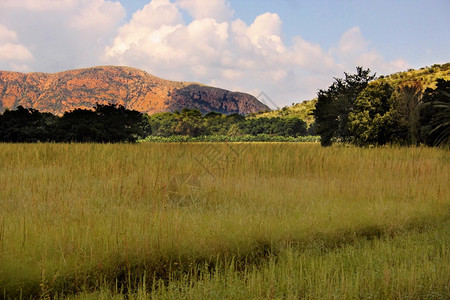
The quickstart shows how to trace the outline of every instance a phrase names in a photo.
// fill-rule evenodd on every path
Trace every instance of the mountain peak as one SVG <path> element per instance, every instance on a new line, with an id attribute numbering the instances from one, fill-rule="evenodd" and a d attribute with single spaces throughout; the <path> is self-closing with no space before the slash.
<path id="1" fill-rule="evenodd" d="M 212 111 L 229 114 L 233 113 L 246 114 L 268 110 L 268 107 L 249 94 L 228 91 L 223 89 L 201 85 L 197 83 L 181 82 L 165 80 L 138 69 L 122 66 L 98 66 L 94 67 L 72 70 L 55 73 L 24 73 L 0 71 L 0 113 L 7 109 L 13 109 L 21 105 L 27 108 L 33 108 L 43 112 L 49 112 L 60 115 L 67 111 L 79 108 L 93 108 L 96 103 L 105 104 L 109 103 L 122 105 L 128 109 L 132 109 L 149 114 L 167 111 L 171 112 L 185 108 L 195 108 L 204 113 Z"/>

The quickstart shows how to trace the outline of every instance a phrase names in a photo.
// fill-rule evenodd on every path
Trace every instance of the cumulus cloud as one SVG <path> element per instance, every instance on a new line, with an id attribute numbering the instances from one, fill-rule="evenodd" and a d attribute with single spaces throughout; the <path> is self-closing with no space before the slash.
<path id="1" fill-rule="evenodd" d="M 359 66 L 363 66 L 384 74 L 394 72 L 408 68 L 408 63 L 403 60 L 387 61 L 376 51 L 370 47 L 370 42 L 365 39 L 360 29 L 358 26 L 351 28 L 342 35 L 338 42 L 338 46 L 331 49 L 331 53 L 333 53 L 339 65 L 343 69 L 348 70 L 349 67 Z"/>
<path id="2" fill-rule="evenodd" d="M 55 11 L 63 9 L 69 7 L 74 6 L 77 0 L 4 0 L 0 3 L 0 7 L 9 8 L 17 8 L 24 9 L 32 11 L 49 11 L 53 10 Z"/>
<path id="3" fill-rule="evenodd" d="M 3 47 L 3 56 L 15 52 L 28 61 L 20 64 L 16 61 L 10 61 L 7 66 L 3 67 L 6 63 L 2 63 L 3 68 L 11 69 L 13 64 L 23 69 L 23 64 L 25 63 L 30 71 L 40 71 L 53 72 L 60 71 L 65 69 L 83 67 L 97 64 L 105 46 L 111 43 L 116 33 L 117 28 L 121 25 L 125 16 L 125 10 L 118 1 L 96 0 L 1 0 L 0 5 L 0 19 L 3 26 L 14 32 L 17 39 L 22 47 L 16 46 Z"/>
<path id="4" fill-rule="evenodd" d="M 0 24 L 0 68 L 10 70 L 19 69 L 22 71 L 27 71 L 31 68 L 25 63 L 33 59 L 33 55 L 31 53 L 24 45 L 20 44 L 18 40 L 17 33 L 8 29 L 5 25 Z"/>
<path id="5" fill-rule="evenodd" d="M 112 46 L 106 48 L 106 58 L 116 58 L 118 62 L 123 61 L 122 57 L 128 54 L 133 56 L 140 55 L 149 56 L 153 54 L 159 56 L 166 54 L 171 56 L 170 49 L 163 46 L 162 40 L 171 34 L 179 28 L 183 22 L 183 18 L 181 13 L 176 5 L 168 0 L 154 0 L 135 13 L 129 22 L 120 28 Z M 160 45 L 157 50 L 152 48 L 156 45 Z"/>
<path id="6" fill-rule="evenodd" d="M 5 42 L 14 42 L 17 40 L 17 36 L 16 32 L 13 31 L 8 29 L 7 27 L 0 24 L 0 41 Z"/>
<path id="7" fill-rule="evenodd" d="M 94 30 L 98 32 L 106 33 L 112 29 L 114 29 L 117 21 L 125 17 L 125 10 L 119 2 L 113 2 L 101 0 L 92 0 L 83 2 L 86 4 L 78 6 L 78 9 L 72 18 L 70 24 L 74 28 L 84 30 Z"/>

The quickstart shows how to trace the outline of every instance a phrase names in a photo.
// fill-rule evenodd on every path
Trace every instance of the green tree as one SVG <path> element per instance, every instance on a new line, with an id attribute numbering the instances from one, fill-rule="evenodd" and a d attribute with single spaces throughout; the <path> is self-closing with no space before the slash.
<path id="1" fill-rule="evenodd" d="M 175 117 L 178 121 L 174 133 L 180 135 L 186 135 L 190 136 L 195 137 L 205 134 L 205 123 L 202 114 L 199 110 L 195 109 L 189 109 L 185 108 L 179 113 L 175 112 Z"/>
<path id="2" fill-rule="evenodd" d="M 352 137 L 352 142 L 359 146 L 374 145 L 383 145 L 393 141 L 398 120 L 398 114 L 393 105 L 392 95 L 393 89 L 388 83 L 383 80 L 379 80 L 371 83 L 361 92 L 355 101 L 353 109 L 349 114 L 349 124 L 348 122 L 349 131 Z"/>
<path id="3" fill-rule="evenodd" d="M 419 108 L 422 96 L 422 84 L 418 81 L 411 82 L 408 82 L 397 87 L 392 96 L 393 100 L 393 105 L 398 115 L 398 118 L 396 134 L 396 140 L 401 143 L 410 145 L 414 145 L 420 142 Z"/>
<path id="4" fill-rule="evenodd" d="M 37 110 L 30 108 L 25 108 L 20 106 L 13 110 L 6 110 L 0 117 L 0 141 L 7 142 L 26 142 L 24 143 L 55 141 L 54 129 L 57 118 L 53 115 L 49 113 L 42 113 Z"/>
<path id="5" fill-rule="evenodd" d="M 150 128 L 143 115 L 139 112 L 135 110 L 130 110 L 121 105 L 109 104 L 107 105 L 97 104 L 94 109 L 102 128 L 101 137 L 101 141 L 112 142 L 134 142 L 140 138 L 145 138 L 150 132 Z"/>
<path id="6" fill-rule="evenodd" d="M 205 130 L 207 135 L 226 135 L 230 127 L 230 124 L 229 119 L 227 119 L 225 115 L 215 112 L 209 112 L 204 116 L 205 124 Z"/>
<path id="7" fill-rule="evenodd" d="M 307 124 L 301 119 L 297 117 L 293 117 L 291 118 L 285 118 L 284 120 L 283 133 L 280 135 L 287 136 L 294 136 L 292 137 L 305 136 L 307 133 Z"/>
<path id="8" fill-rule="evenodd" d="M 135 142 L 137 139 L 146 137 L 150 132 L 150 128 L 147 121 L 141 113 L 133 110 L 125 109 L 123 106 L 111 104 L 105 105 L 97 104 L 93 110 L 77 109 L 65 113 L 59 120 L 57 128 L 58 136 L 59 140 L 65 142 L 99 142 L 103 143 L 107 142 L 111 143 L 124 142 Z"/>
<path id="9" fill-rule="evenodd" d="M 176 125 L 177 126 L 178 122 L 173 113 L 167 112 L 163 112 L 165 113 L 157 113 L 153 115 L 147 117 L 151 128 L 152 135 L 159 136 L 168 137 L 174 134 L 175 130 Z"/>
<path id="10" fill-rule="evenodd" d="M 334 83 L 326 90 L 320 90 L 318 93 L 318 100 L 315 108 L 313 112 L 317 126 L 316 130 L 321 137 L 321 142 L 322 146 L 331 146 L 333 139 L 336 139 L 345 142 L 351 141 L 351 134 L 348 127 L 348 118 L 354 107 L 354 104 L 361 91 L 365 89 L 368 83 L 375 78 L 375 75 L 370 75 L 371 71 L 369 69 L 365 70 L 361 67 L 356 67 L 356 74 L 351 75 L 346 73 L 344 79 L 335 78 Z"/>
<path id="11" fill-rule="evenodd" d="M 423 141 L 428 145 L 448 145 L 450 142 L 450 80 L 438 79 L 435 89 L 427 88 L 424 93 L 420 110 L 420 135 Z"/>
<path id="12" fill-rule="evenodd" d="M 97 114 L 93 110 L 80 109 L 76 109 L 69 112 L 65 112 L 62 117 L 58 120 L 56 132 L 57 131 L 57 139 L 62 142 L 76 142 L 85 143 L 102 142 L 102 132 L 104 129 L 101 123 L 99 122 Z"/>

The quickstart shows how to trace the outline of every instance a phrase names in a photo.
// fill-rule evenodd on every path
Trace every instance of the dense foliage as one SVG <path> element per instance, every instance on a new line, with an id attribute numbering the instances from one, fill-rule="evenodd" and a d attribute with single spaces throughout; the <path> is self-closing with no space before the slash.
<path id="1" fill-rule="evenodd" d="M 143 115 L 137 111 L 125 109 L 123 106 L 110 104 L 106 105 L 97 104 L 94 110 L 77 109 L 70 112 L 66 112 L 61 118 L 48 113 L 42 113 L 34 109 L 27 109 L 20 106 L 15 110 L 9 111 L 5 111 L 0 117 L 0 142 L 30 143 L 35 142 L 98 142 L 103 143 L 134 142 L 141 138 L 145 138 L 149 133 L 150 128 Z"/>
<path id="2" fill-rule="evenodd" d="M 320 137 L 316 136 L 301 136 L 297 137 L 289 136 L 277 136 L 265 134 L 260 134 L 256 135 L 243 135 L 239 136 L 217 135 L 205 135 L 194 137 L 183 135 L 173 135 L 168 137 L 156 136 L 150 136 L 140 141 L 144 142 L 167 143 L 178 143 L 187 142 L 191 143 L 198 142 L 218 143 L 227 142 L 313 142 L 315 143 L 320 141 Z"/>
<path id="3" fill-rule="evenodd" d="M 354 107 L 357 97 L 366 87 L 369 82 L 375 78 L 375 75 L 370 75 L 370 69 L 364 70 L 358 66 L 356 74 L 352 75 L 345 73 L 345 79 L 341 79 L 337 78 L 333 84 L 326 90 L 320 90 L 318 93 L 318 101 L 314 113 L 317 125 L 317 132 L 321 137 L 321 142 L 323 146 L 327 146 L 331 145 L 333 139 L 337 139 L 346 142 L 351 140 L 352 135 L 348 128 L 349 116 Z"/>
<path id="4" fill-rule="evenodd" d="M 225 115 L 214 112 L 202 115 L 200 111 L 195 109 L 185 109 L 171 113 L 160 113 L 150 116 L 144 115 L 136 111 L 126 109 L 122 106 L 97 104 L 94 110 L 78 109 L 67 112 L 60 118 L 49 113 L 42 113 L 34 109 L 27 109 L 20 106 L 15 110 L 11 111 L 7 110 L 0 117 L 0 142 L 99 142 L 103 143 L 132 142 L 144 139 L 150 135 L 155 138 L 169 138 L 173 140 L 182 140 L 187 138 L 208 137 L 206 140 L 267 141 L 300 141 L 299 137 L 307 136 L 308 132 L 306 123 L 298 117 L 284 118 L 275 117 L 249 118 L 237 114 Z"/>
<path id="5" fill-rule="evenodd" d="M 443 79 L 448 77 L 447 73 L 442 73 L 444 78 L 437 78 L 434 86 L 424 79 L 414 81 L 414 76 L 402 82 L 395 81 L 388 77 L 375 80 L 375 75 L 370 75 L 370 70 L 364 70 L 358 66 L 356 74 L 352 75 L 345 73 L 345 79 L 338 79 L 326 90 L 319 90 L 316 107 L 313 112 L 317 126 L 317 132 L 321 137 L 322 146 L 329 146 L 335 141 L 355 144 L 359 146 L 394 144 L 405 145 L 412 145 L 425 144 L 431 146 L 448 145 L 450 140 L 450 114 L 449 110 L 450 96 L 450 81 Z M 422 82 L 428 83 L 425 91 Z"/>
<path id="6" fill-rule="evenodd" d="M 149 122 L 153 136 L 164 137 L 175 136 L 188 136 L 192 137 L 207 136 L 216 136 L 216 135 L 233 137 L 249 135 L 256 136 L 263 134 L 272 136 L 293 137 L 305 136 L 308 132 L 306 123 L 298 117 L 286 118 L 273 117 L 249 118 L 237 114 L 225 115 L 215 112 L 211 112 L 203 116 L 198 110 L 192 109 L 184 109 L 180 112 L 170 113 L 160 113 L 148 117 Z"/>
<path id="7" fill-rule="evenodd" d="M 424 142 L 430 145 L 445 145 L 450 143 L 450 80 L 445 81 L 439 78 L 436 89 L 427 88 L 425 91 L 420 109 L 419 117 L 420 127 L 420 135 L 423 141 Z"/>
<path id="8" fill-rule="evenodd" d="M 297 117 L 303 120 L 308 124 L 310 128 L 314 122 L 314 118 L 312 114 L 317 102 L 317 99 L 307 101 L 303 101 L 299 103 L 294 103 L 290 106 L 285 106 L 281 108 L 274 110 L 266 112 L 260 112 L 255 114 L 251 114 L 250 117 L 258 118 L 263 117 L 269 117 L 269 118 L 273 117 L 288 118 Z"/>

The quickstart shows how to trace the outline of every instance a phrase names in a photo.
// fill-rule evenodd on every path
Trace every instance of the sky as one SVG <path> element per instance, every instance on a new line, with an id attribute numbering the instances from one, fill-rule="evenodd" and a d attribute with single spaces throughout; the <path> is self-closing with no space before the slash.
<path id="1" fill-rule="evenodd" d="M 358 65 L 381 75 L 450 62 L 450 0 L 313 0 L 44 0 L 0 0 L 0 70 L 24 72 L 54 72 L 103 65 L 120 65 L 138 68 L 164 79 L 195 82 L 248 93 L 258 96 L 263 92 L 270 100 L 264 99 L 267 104 L 280 107 L 314 98 L 319 89 L 326 89 L 333 81 L 333 77 L 343 77 L 345 72 L 352 73 Z"/>

